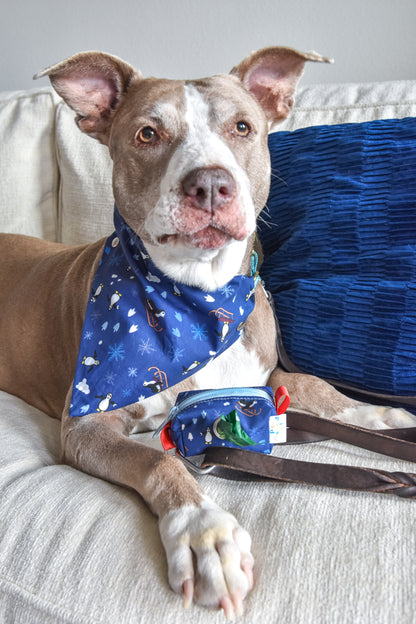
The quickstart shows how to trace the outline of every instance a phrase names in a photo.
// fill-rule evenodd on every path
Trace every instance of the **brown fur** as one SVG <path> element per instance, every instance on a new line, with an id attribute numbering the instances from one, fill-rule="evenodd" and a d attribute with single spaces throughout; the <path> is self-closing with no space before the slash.
<path id="1" fill-rule="evenodd" d="M 0 387 L 17 396 L 52 416 L 60 418 L 75 369 L 76 359 L 90 287 L 103 247 L 103 241 L 83 247 L 69 247 L 28 237 L 1 234 L 0 239 L 2 270 L 0 274 L 0 285 L 5 296 L 2 302 L 0 368 Z"/>

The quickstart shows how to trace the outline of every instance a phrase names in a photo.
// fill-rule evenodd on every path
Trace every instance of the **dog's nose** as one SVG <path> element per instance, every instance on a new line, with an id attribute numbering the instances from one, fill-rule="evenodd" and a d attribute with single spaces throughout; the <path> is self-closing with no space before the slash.
<path id="1" fill-rule="evenodd" d="M 182 185 L 184 194 L 190 200 L 194 207 L 210 212 L 219 209 L 235 197 L 236 185 L 234 178 L 225 169 L 219 168 L 200 168 L 192 170 L 184 179 Z"/>

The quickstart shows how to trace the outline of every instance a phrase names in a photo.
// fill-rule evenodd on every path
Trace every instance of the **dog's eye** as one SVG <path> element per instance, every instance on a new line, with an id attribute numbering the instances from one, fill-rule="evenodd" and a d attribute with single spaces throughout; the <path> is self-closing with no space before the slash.
<path id="1" fill-rule="evenodd" d="M 135 138 L 137 142 L 144 144 L 150 144 L 155 142 L 158 137 L 157 132 L 153 128 L 149 126 L 145 126 L 137 131 Z"/>
<path id="2" fill-rule="evenodd" d="M 246 136 L 250 133 L 250 128 L 249 124 L 244 121 L 238 121 L 234 126 L 234 133 L 239 136 L 245 137 Z"/>

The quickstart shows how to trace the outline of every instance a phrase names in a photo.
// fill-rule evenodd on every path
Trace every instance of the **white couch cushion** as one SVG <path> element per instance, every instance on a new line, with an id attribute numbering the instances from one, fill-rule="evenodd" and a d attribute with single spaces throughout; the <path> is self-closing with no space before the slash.
<path id="1" fill-rule="evenodd" d="M 109 235 L 114 229 L 113 220 L 112 163 L 107 147 L 82 133 L 75 124 L 75 114 L 65 103 L 61 102 L 57 107 L 56 124 L 56 142 L 57 156 L 60 173 L 59 214 L 59 241 L 68 244 L 78 244 L 95 241 L 104 236 Z"/>
<path id="2" fill-rule="evenodd" d="M 55 106 L 58 99 L 49 88 L 25 92 L 12 92 L 0 94 L 0 176 L 1 184 L 0 207 L 0 231 L 31 235 L 56 241 L 57 227 L 57 210 L 58 172 L 55 154 Z"/>
<path id="3" fill-rule="evenodd" d="M 363 122 L 379 119 L 389 119 L 416 116 L 416 81 L 393 81 L 377 83 L 328 84 L 300 87 L 296 97 L 295 106 L 289 118 L 282 124 L 275 126 L 273 130 L 291 130 L 316 125 Z"/>

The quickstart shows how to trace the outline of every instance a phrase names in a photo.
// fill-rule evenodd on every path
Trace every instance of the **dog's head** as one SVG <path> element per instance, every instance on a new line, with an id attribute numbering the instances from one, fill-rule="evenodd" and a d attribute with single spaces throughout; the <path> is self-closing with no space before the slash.
<path id="1" fill-rule="evenodd" d="M 38 76 L 49 75 L 54 88 L 77 114 L 76 121 L 81 130 L 108 146 L 113 162 L 113 189 L 119 212 L 142 239 L 159 268 L 173 278 L 211 290 L 223 284 L 239 271 L 247 249 L 247 241 L 254 232 L 256 217 L 265 204 L 269 192 L 270 168 L 267 138 L 269 124 L 283 120 L 292 109 L 296 87 L 306 61 L 328 61 L 315 53 L 303 53 L 287 48 L 266 48 L 251 55 L 233 69 L 230 75 L 219 75 L 195 81 L 176 81 L 142 77 L 140 73 L 118 58 L 99 52 L 80 53 L 42 72 Z"/>

